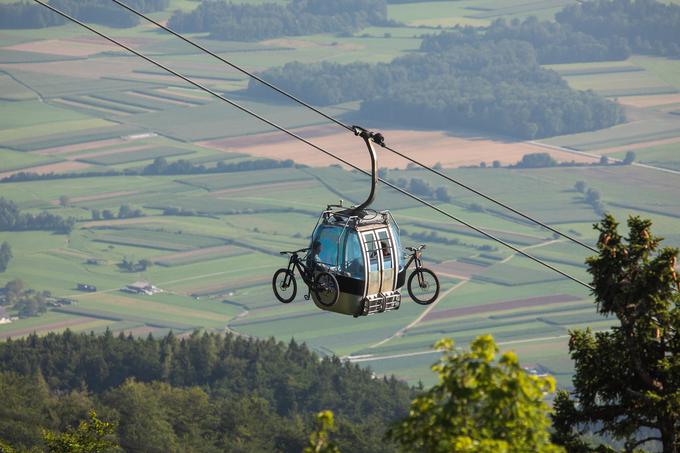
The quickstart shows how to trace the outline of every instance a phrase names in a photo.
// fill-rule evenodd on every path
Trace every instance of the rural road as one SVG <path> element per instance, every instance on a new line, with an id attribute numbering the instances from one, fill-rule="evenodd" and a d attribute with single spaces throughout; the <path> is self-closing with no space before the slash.
<path id="1" fill-rule="evenodd" d="M 561 151 L 583 156 L 587 156 L 591 157 L 598 158 L 602 157 L 602 155 L 594 153 L 579 151 L 559 146 L 547 144 L 535 141 L 528 141 L 527 143 L 533 144 L 538 146 L 542 146 L 547 148 Z M 680 175 L 680 171 L 664 168 L 642 163 L 634 162 L 630 165 L 653 170 L 678 175 Z M 622 160 L 614 158 L 607 156 L 610 161 L 618 162 L 622 162 Z"/>

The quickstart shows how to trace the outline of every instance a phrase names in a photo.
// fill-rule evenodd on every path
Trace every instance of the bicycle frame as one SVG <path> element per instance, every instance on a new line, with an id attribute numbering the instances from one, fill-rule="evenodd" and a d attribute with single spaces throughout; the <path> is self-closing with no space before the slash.
<path id="1" fill-rule="evenodd" d="M 411 255 L 404 267 L 404 270 L 408 269 L 410 265 L 415 261 L 415 265 L 416 269 L 420 269 L 422 266 L 422 254 L 420 250 L 411 253 Z"/>
<path id="2" fill-rule="evenodd" d="M 294 278 L 294 270 L 297 269 L 304 283 L 309 287 L 313 286 L 313 281 L 309 277 L 308 269 L 307 268 L 296 253 L 291 255 L 287 269 L 290 271 L 286 276 L 283 283 L 287 287 L 290 283 L 289 279 Z"/>

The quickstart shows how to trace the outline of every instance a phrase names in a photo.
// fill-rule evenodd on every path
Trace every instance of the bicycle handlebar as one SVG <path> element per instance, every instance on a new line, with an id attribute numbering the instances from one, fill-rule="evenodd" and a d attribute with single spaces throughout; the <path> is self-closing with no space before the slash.
<path id="1" fill-rule="evenodd" d="M 304 248 L 296 251 L 281 251 L 280 254 L 295 254 L 305 252 L 309 250 L 309 248 Z"/>
<path id="2" fill-rule="evenodd" d="M 424 244 L 422 244 L 416 248 L 412 247 L 405 247 L 405 249 L 414 252 L 419 251 L 426 248 L 426 245 Z"/>

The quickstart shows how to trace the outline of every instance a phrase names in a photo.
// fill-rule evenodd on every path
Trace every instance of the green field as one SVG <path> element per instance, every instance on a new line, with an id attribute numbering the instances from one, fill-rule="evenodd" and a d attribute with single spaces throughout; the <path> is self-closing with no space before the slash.
<path id="1" fill-rule="evenodd" d="M 278 252 L 305 247 L 322 208 L 341 199 L 347 204 L 360 202 L 367 192 L 367 177 L 335 167 L 304 167 L 304 161 L 291 168 L 189 175 L 90 177 L 0 184 L 0 194 L 34 215 L 42 210 L 79 219 L 70 235 L 47 232 L 0 232 L 0 240 L 10 243 L 14 256 L 6 272 L 0 274 L 0 285 L 19 277 L 30 287 L 73 299 L 76 303 L 0 326 L 0 339 L 61 330 L 131 332 L 136 335 L 178 333 L 199 329 L 303 341 L 321 355 L 367 355 L 360 363 L 380 374 L 394 374 L 411 383 L 434 381 L 428 367 L 438 357 L 429 347 L 445 334 L 462 346 L 479 334 L 492 333 L 504 350 L 515 350 L 524 364 L 546 366 L 562 386 L 568 386 L 573 370 L 567 347 L 568 329 L 587 327 L 604 331 L 612 322 L 599 317 L 588 290 L 392 190 L 381 187 L 374 208 L 391 210 L 402 230 L 403 246 L 426 243 L 425 266 L 473 266 L 472 278 L 441 273 L 442 297 L 426 316 L 405 331 L 426 309 L 410 301 L 405 290 L 400 310 L 358 319 L 323 312 L 301 297 L 307 292 L 300 279 L 297 300 L 283 306 L 272 296 L 271 274 L 288 262 Z M 80 58 L 3 49 L 0 56 L 0 172 L 23 170 L 54 162 L 93 164 L 84 170 L 138 170 L 155 158 L 184 159 L 210 167 L 223 160 L 229 163 L 255 159 L 234 149 L 230 154 L 202 147 L 194 142 L 229 137 L 243 137 L 272 130 L 241 112 L 131 56 L 116 52 Z M 634 166 L 540 168 L 536 169 L 480 168 L 444 169 L 447 174 L 593 245 L 598 237 L 591 227 L 598 216 L 573 187 L 578 180 L 600 193 L 604 208 L 623 220 L 634 213 L 648 216 L 668 245 L 680 246 L 680 204 L 676 174 Z M 499 18 L 523 18 L 532 14 L 547 20 L 571 0 L 465 0 L 388 5 L 389 18 L 403 24 L 393 27 L 373 27 L 344 35 L 319 34 L 248 43 L 214 41 L 192 34 L 202 44 L 246 69 L 258 71 L 292 62 L 386 62 L 419 48 L 422 36 L 456 25 L 486 25 Z M 320 125 L 326 121 L 293 105 L 247 100 L 241 91 L 248 82 L 242 74 L 213 61 L 178 40 L 144 25 L 126 29 L 97 28 L 130 41 L 138 48 L 285 127 Z M 449 185 L 450 202 L 431 201 L 452 214 L 586 281 L 584 260 L 593 253 L 534 226 L 455 186 Z M 680 136 L 677 99 L 662 108 L 625 107 L 629 122 L 610 129 L 548 139 L 544 142 L 590 152 L 621 146 L 611 156 L 624 157 L 627 145 L 634 145 L 638 162 L 680 171 L 677 143 L 644 144 Z M 625 61 L 550 66 L 577 89 L 593 89 L 613 99 L 660 93 L 676 96 L 680 85 L 679 61 L 636 55 Z M 58 45 L 72 45 L 75 39 L 90 37 L 84 30 L 68 25 L 38 30 L 3 30 L 0 37 L 5 46 L 45 39 L 61 39 Z M 122 204 L 143 210 L 144 218 L 93 220 L 93 210 L 117 212 Z M 388 179 L 422 178 L 436 188 L 447 184 L 426 171 L 389 169 Z M 120 291 L 136 281 L 148 281 L 164 291 L 149 297 Z M 324 107 L 324 112 L 351 122 L 359 103 Z M 199 4 L 190 0 L 172 0 L 169 10 L 151 15 L 165 21 L 174 9 L 191 10 Z M 152 262 L 143 272 L 129 272 L 120 266 L 123 260 Z M 78 292 L 77 283 L 95 284 L 97 292 Z M 165 208 L 183 209 L 183 215 L 162 215 Z M 532 298 L 546 298 L 544 303 L 521 305 Z M 61 195 L 69 198 L 68 207 L 58 205 Z M 563 296 L 563 302 L 549 302 L 551 296 Z M 419 238 L 435 232 L 433 240 Z"/>

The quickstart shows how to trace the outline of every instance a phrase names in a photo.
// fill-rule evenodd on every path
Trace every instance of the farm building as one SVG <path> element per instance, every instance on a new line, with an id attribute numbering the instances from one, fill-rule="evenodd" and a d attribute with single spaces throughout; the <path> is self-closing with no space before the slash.
<path id="1" fill-rule="evenodd" d="M 7 324 L 11 322 L 11 320 L 4 307 L 0 307 L 0 324 Z"/>
<path id="2" fill-rule="evenodd" d="M 128 285 L 121 289 L 122 291 L 131 293 L 136 294 L 141 294 L 152 295 L 157 293 L 162 292 L 162 290 L 146 281 L 138 281 Z"/>

